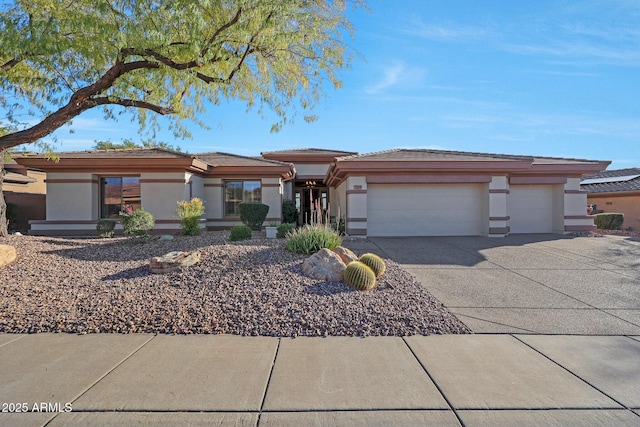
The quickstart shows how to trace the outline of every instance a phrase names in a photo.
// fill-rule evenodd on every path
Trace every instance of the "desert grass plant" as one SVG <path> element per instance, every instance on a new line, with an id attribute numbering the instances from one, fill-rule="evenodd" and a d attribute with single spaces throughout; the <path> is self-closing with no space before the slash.
<path id="1" fill-rule="evenodd" d="M 234 226 L 231 228 L 229 240 L 232 241 L 247 240 L 252 238 L 252 231 L 250 227 L 243 225 L 241 226 Z"/>
<path id="2" fill-rule="evenodd" d="M 177 202 L 176 214 L 179 216 L 181 225 L 182 232 L 186 235 L 192 236 L 200 234 L 200 219 L 205 211 L 203 201 L 199 198 L 194 198 L 189 201 L 181 201 Z"/>
<path id="3" fill-rule="evenodd" d="M 330 227 L 325 225 L 308 225 L 294 230 L 289 233 L 285 244 L 288 251 L 296 253 L 311 254 L 316 252 L 323 248 L 332 249 L 338 246 L 342 243 L 342 239 L 336 231 Z"/>
<path id="4" fill-rule="evenodd" d="M 102 219 L 97 222 L 96 228 L 98 235 L 102 238 L 113 238 L 115 231 L 116 221 L 109 219 Z"/>

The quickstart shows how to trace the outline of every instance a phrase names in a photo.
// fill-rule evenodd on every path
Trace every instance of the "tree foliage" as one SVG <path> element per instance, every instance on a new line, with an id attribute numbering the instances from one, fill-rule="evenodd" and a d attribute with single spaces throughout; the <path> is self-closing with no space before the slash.
<path id="1" fill-rule="evenodd" d="M 156 114 L 168 116 L 170 127 L 176 136 L 188 136 L 182 120 L 189 119 L 201 124 L 197 117 L 207 101 L 217 105 L 226 100 L 236 99 L 260 110 L 265 106 L 276 112 L 280 119 L 274 126 L 276 130 L 297 114 L 296 105 L 307 111 L 318 102 L 326 81 L 338 88 L 341 83 L 337 72 L 349 65 L 351 57 L 341 37 L 352 30 L 347 15 L 347 4 L 361 5 L 361 1 L 334 0 L 15 0 L 0 7 L 0 105 L 6 112 L 4 120 L 15 125 L 26 122 L 24 114 L 36 116 L 27 127 L 0 137 L 0 150 L 41 139 L 89 108 L 102 107 L 106 118 L 113 118 L 124 111 L 133 113 L 141 128 L 152 132 L 157 129 Z"/>
<path id="2" fill-rule="evenodd" d="M 122 140 L 122 142 L 118 143 L 111 142 L 110 140 L 95 141 L 93 148 L 97 150 L 109 150 L 124 149 L 147 148 L 160 148 L 173 151 L 181 152 L 181 147 L 175 147 L 165 142 L 161 142 L 150 139 L 144 139 L 139 143 L 137 143 L 132 140 L 127 138 Z"/>

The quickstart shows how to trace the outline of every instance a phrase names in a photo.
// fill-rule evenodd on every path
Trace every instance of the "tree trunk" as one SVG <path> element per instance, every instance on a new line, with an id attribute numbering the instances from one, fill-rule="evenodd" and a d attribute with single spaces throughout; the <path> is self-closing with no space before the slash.
<path id="1" fill-rule="evenodd" d="M 6 150 L 0 150 L 0 237 L 6 237 L 8 234 L 8 225 L 6 215 L 6 204 L 3 193 L 2 189 L 3 185 L 4 173 L 4 169 L 3 165 L 6 152 Z"/>

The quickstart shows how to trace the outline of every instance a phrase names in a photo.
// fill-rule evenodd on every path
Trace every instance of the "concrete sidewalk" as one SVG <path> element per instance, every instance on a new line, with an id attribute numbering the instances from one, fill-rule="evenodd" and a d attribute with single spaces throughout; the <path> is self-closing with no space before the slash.
<path id="1" fill-rule="evenodd" d="M 439 425 L 598 425 L 607 426 L 640 425 L 640 336 L 557 336 L 505 334 L 351 338 L 342 337 L 281 339 L 265 337 L 211 336 L 123 335 L 107 334 L 85 335 L 47 334 L 23 335 L 0 334 L 0 395 L 4 411 L 25 406 L 29 413 L 0 413 L 0 426 L 124 425 L 245 425 L 249 426 L 356 425 L 410 426 Z M 32 412 L 37 408 L 61 412 Z"/>

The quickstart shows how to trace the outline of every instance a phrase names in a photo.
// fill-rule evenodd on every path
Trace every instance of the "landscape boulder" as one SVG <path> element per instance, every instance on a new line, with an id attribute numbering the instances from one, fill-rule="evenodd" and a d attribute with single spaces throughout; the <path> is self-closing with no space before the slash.
<path id="1" fill-rule="evenodd" d="M 186 252 L 174 251 L 159 257 L 154 257 L 150 259 L 149 268 L 152 273 L 168 273 L 176 270 L 181 267 L 185 267 L 193 265 L 200 261 L 201 255 L 199 251 Z"/>
<path id="2" fill-rule="evenodd" d="M 343 262 L 347 265 L 351 262 L 360 260 L 359 259 L 359 258 L 354 252 L 347 248 L 340 246 L 339 246 L 331 250 L 335 253 L 341 258 Z"/>
<path id="3" fill-rule="evenodd" d="M 5 245 L 0 245 L 0 268 L 4 267 L 4 266 L 9 264 L 15 260 L 17 256 L 16 250 L 13 246 Z"/>
<path id="4" fill-rule="evenodd" d="M 334 282 L 338 282 L 343 280 L 344 272 L 346 265 L 342 260 L 339 255 L 328 249 L 324 248 L 309 257 L 303 264 L 303 271 L 306 276 L 316 279 Z"/>

